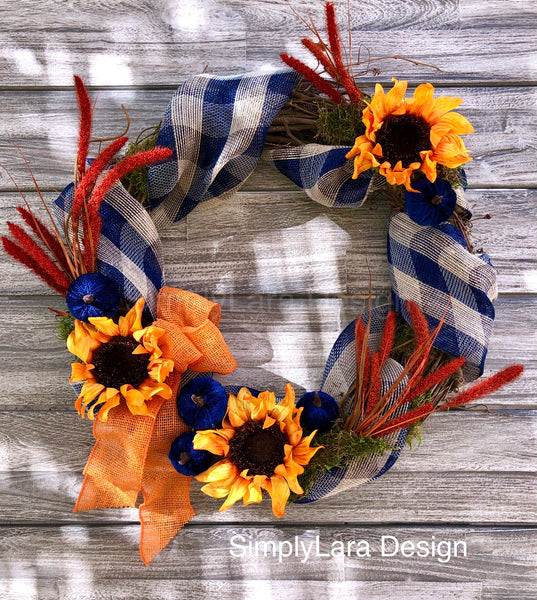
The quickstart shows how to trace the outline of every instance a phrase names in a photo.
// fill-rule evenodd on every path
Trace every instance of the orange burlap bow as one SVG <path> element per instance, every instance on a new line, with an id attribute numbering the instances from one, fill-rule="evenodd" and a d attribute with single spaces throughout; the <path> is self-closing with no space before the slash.
<path id="1" fill-rule="evenodd" d="M 94 436 L 97 440 L 84 470 L 85 477 L 74 511 L 118 507 L 134 507 L 141 490 L 144 500 L 139 509 L 141 525 L 140 553 L 146 565 L 174 537 L 177 532 L 194 514 L 189 498 L 190 478 L 175 471 L 167 456 L 173 439 L 188 429 L 176 412 L 176 398 L 181 382 L 181 375 L 188 369 L 199 372 L 231 373 L 237 365 L 218 328 L 221 313 L 219 305 L 191 292 L 165 287 L 160 290 L 157 307 L 157 321 L 153 324 L 167 332 L 159 341 L 164 357 L 174 359 L 174 369 L 166 383 L 172 388 L 172 399 L 166 400 L 158 395 L 147 402 L 150 416 L 133 416 L 124 402 L 111 411 L 106 422 L 96 420 L 94 424 Z"/>

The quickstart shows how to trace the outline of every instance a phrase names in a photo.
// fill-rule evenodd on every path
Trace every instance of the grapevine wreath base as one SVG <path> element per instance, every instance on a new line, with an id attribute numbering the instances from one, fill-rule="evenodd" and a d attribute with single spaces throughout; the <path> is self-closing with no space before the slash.
<path id="1" fill-rule="evenodd" d="M 463 100 L 449 97 L 434 98 L 434 86 L 424 83 L 406 98 L 406 82 L 396 80 L 387 94 L 378 83 L 372 96 L 364 94 L 344 64 L 333 7 L 326 4 L 328 41 L 303 39 L 303 44 L 318 60 L 317 72 L 287 54 L 281 56 L 291 69 L 229 77 L 197 76 L 185 81 L 174 94 L 160 125 L 147 137 L 130 145 L 122 159 L 116 158 L 128 139 L 117 137 L 90 161 L 92 104 L 81 79 L 74 77 L 81 117 L 74 181 L 65 188 L 53 206 L 33 211 L 27 203 L 17 209 L 26 228 L 8 222 L 11 237 L 2 238 L 4 250 L 66 298 L 67 310 L 58 316 L 67 348 L 76 358 L 70 379 L 77 393 L 76 411 L 94 421 L 95 444 L 84 471 L 84 480 L 75 510 L 135 506 L 142 491 L 140 555 L 147 565 L 194 514 L 188 493 L 193 476 L 202 483 L 205 494 L 222 500 L 221 511 L 241 500 L 246 506 L 270 496 L 274 515 L 281 518 L 289 501 L 305 504 L 376 479 L 387 472 L 430 414 L 478 399 L 519 376 L 523 368 L 517 364 L 461 390 L 462 385 L 482 376 L 494 318 L 497 274 L 487 255 L 474 253 L 470 235 L 470 212 L 464 197 L 466 178 L 460 166 L 471 159 L 460 136 L 474 131 L 467 119 L 453 111 Z M 220 306 L 196 294 L 166 286 L 159 231 L 201 205 L 231 198 L 256 167 L 262 153 L 313 200 L 329 207 L 358 206 L 373 199 L 390 203 L 387 252 L 392 286 L 392 304 L 362 311 L 339 335 L 327 360 L 320 387 L 297 400 L 289 383 L 283 396 L 238 386 L 224 388 L 211 375 L 231 373 L 237 365 L 219 330 Z"/>

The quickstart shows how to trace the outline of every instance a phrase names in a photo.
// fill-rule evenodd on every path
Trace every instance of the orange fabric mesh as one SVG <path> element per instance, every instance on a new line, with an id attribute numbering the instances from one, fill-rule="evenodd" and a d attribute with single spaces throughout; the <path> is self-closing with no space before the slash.
<path id="1" fill-rule="evenodd" d="M 142 489 L 144 501 L 139 510 L 141 525 L 140 553 L 143 561 L 148 564 L 157 553 L 164 548 L 182 527 L 195 514 L 189 499 L 190 478 L 177 472 L 172 465 L 168 457 L 170 447 L 175 437 L 188 430 L 178 415 L 174 401 L 167 401 L 158 414 L 151 439 L 142 480 Z M 174 391 L 174 398 L 179 388 L 180 375 L 172 374 L 167 382 Z"/>
<path id="2" fill-rule="evenodd" d="M 121 404 L 110 412 L 106 422 L 95 420 L 93 434 L 97 440 L 84 470 L 85 478 L 74 511 L 79 511 L 102 508 L 134 507 L 141 487 L 141 477 L 151 434 L 155 424 L 155 419 L 148 416 L 132 416 L 125 403 Z M 164 401 L 158 396 L 147 405 L 150 411 L 155 417 Z"/>
<path id="3" fill-rule="evenodd" d="M 166 381 L 172 389 L 172 398 L 167 401 L 160 397 L 155 397 L 147 403 L 152 417 L 133 416 L 124 403 L 112 410 L 106 422 L 95 420 L 94 435 L 97 440 L 84 471 L 85 477 L 74 511 L 110 507 L 135 506 L 139 490 L 143 492 L 144 502 L 140 507 L 140 518 L 142 526 L 140 549 L 142 558 L 146 564 L 167 544 L 194 513 L 189 500 L 190 478 L 177 473 L 168 459 L 169 448 L 174 438 L 188 429 L 177 414 L 175 399 L 181 383 L 181 374 L 189 368 L 198 372 L 213 371 L 223 374 L 230 373 L 238 366 L 218 329 L 220 306 L 194 293 L 165 287 L 160 290 L 155 325 L 164 328 L 167 333 L 158 341 L 164 357 L 174 359 L 174 370 Z"/>
<path id="4" fill-rule="evenodd" d="M 231 373 L 237 365 L 218 328 L 221 314 L 221 310 L 219 305 L 191 292 L 177 290 L 165 287 L 160 291 L 158 301 L 156 326 L 166 328 L 168 335 L 163 338 L 162 346 L 167 345 L 167 351 L 173 352 L 177 370 L 184 372 L 187 367 L 197 372 L 215 372 L 223 374 Z M 188 350 L 199 349 L 198 355 L 185 354 L 183 347 Z M 172 338 L 166 323 L 171 323 L 175 325 Z M 188 361 L 183 356 L 188 356 Z"/>

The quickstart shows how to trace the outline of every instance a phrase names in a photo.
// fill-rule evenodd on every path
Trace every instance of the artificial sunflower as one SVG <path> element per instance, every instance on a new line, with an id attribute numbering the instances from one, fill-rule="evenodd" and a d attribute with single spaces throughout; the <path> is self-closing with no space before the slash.
<path id="1" fill-rule="evenodd" d="M 291 490 L 298 494 L 304 493 L 297 478 L 320 447 L 309 447 L 315 432 L 304 438 L 300 422 L 301 409 L 296 408 L 294 389 L 287 383 L 285 397 L 277 404 L 274 392 L 261 392 L 257 398 L 246 388 L 242 388 L 236 397 L 230 394 L 227 413 L 222 424 L 224 428 L 198 432 L 194 439 L 194 449 L 207 451 L 225 457 L 195 478 L 206 483 L 201 490 L 213 498 L 227 498 L 219 510 L 225 511 L 242 498 L 244 505 L 261 502 L 263 488 L 271 495 L 273 511 L 276 517 L 282 517 Z"/>
<path id="2" fill-rule="evenodd" d="M 141 297 L 125 317 L 119 317 L 118 323 L 107 317 L 91 317 L 88 324 L 75 319 L 75 328 L 67 340 L 67 347 L 70 352 L 78 357 L 84 363 L 73 363 L 70 382 L 86 381 L 74 406 L 83 418 L 87 412 L 89 419 L 94 419 L 96 406 L 102 405 L 97 415 L 98 419 L 106 421 L 110 410 L 117 406 L 124 400 L 132 415 L 148 415 L 147 401 L 157 394 L 168 400 L 172 394 L 171 388 L 164 382 L 174 367 L 173 360 L 164 358 L 157 342 L 166 330 L 153 326 L 142 328 L 142 312 L 145 300 Z"/>
<path id="3" fill-rule="evenodd" d="M 354 157 L 354 178 L 367 169 L 377 166 L 390 185 L 405 185 L 406 190 L 415 192 L 411 184 L 411 178 L 414 171 L 421 170 L 430 182 L 434 182 L 437 175 L 436 167 L 437 163 L 450 168 L 455 168 L 471 160 L 460 136 L 475 131 L 467 119 L 458 113 L 451 111 L 462 103 L 462 99 L 454 97 L 444 97 L 433 99 L 434 87 L 429 83 L 419 85 L 415 90 L 413 98 L 404 98 L 408 82 L 394 80 L 394 86 L 386 95 L 380 83 L 376 85 L 374 97 L 363 112 L 363 122 L 366 127 L 365 133 L 357 138 L 351 151 L 345 156 L 350 159 Z"/>

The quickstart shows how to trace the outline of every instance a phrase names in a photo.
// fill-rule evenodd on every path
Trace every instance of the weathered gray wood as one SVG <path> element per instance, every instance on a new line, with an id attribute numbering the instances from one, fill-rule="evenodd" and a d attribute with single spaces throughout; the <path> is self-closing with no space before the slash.
<path id="1" fill-rule="evenodd" d="M 354 29 L 373 31 L 396 30 L 422 30 L 472 28 L 479 24 L 489 27 L 532 27 L 532 20 L 536 15 L 535 6 L 522 0 L 494 0 L 484 5 L 478 0 L 447 0 L 440 2 L 429 0 L 419 3 L 394 0 L 388 5 L 380 0 L 373 0 L 364 7 L 351 4 L 350 19 Z M 290 32 L 301 31 L 304 27 L 286 7 L 286 0 L 257 0 L 255 8 L 248 15 L 250 21 L 257 20 L 275 29 L 283 29 Z M 303 0 L 292 4 L 302 16 L 311 15 L 320 30 L 324 30 L 324 5 L 314 0 Z M 344 29 L 348 22 L 347 6 L 343 1 L 335 4 L 339 24 Z M 283 10 L 274 10 L 276 6 L 281 6 Z"/>
<path id="2" fill-rule="evenodd" d="M 399 61 L 382 61 L 380 76 L 361 79 L 368 87 L 376 80 L 388 85 L 392 76 L 412 82 L 430 81 L 439 87 L 438 94 L 464 97 L 463 112 L 477 131 L 466 139 L 476 158 L 467 167 L 474 218 L 491 212 L 495 219 L 475 221 L 475 238 L 490 254 L 499 271 L 500 301 L 486 370 L 496 370 L 512 362 L 525 362 L 525 377 L 488 399 L 489 407 L 509 410 L 492 414 L 456 412 L 434 416 L 427 422 L 420 450 L 406 451 L 390 472 L 376 482 L 308 506 L 292 506 L 281 522 L 272 518 L 269 503 L 217 513 L 219 502 L 202 494 L 196 481 L 191 497 L 198 515 L 147 570 L 138 557 L 139 523 L 136 509 L 71 513 L 82 479 L 81 472 L 93 443 L 90 423 L 78 419 L 68 384 L 69 355 L 55 336 L 47 306 L 62 309 L 62 301 L 0 253 L 0 378 L 3 393 L 0 399 L 0 600 L 164 598 L 256 598 L 286 595 L 290 600 L 328 597 L 421 600 L 534 600 L 537 596 L 536 416 L 537 381 L 536 306 L 537 281 L 535 109 L 537 6 L 525 0 L 372 0 L 366 4 L 350 2 L 355 51 L 361 41 L 376 55 L 398 54 L 439 65 L 443 73 Z M 9 138 L 22 145 L 43 189 L 60 188 L 71 179 L 78 120 L 72 85 L 73 72 L 83 75 L 94 91 L 103 86 L 95 114 L 97 136 L 117 135 L 124 125 L 120 104 L 126 104 L 132 121 L 131 135 L 159 120 L 177 83 L 204 69 L 223 74 L 280 66 L 279 52 L 305 56 L 299 39 L 308 33 L 284 0 L 223 0 L 56 3 L 45 0 L 3 2 L 0 24 L 0 159 L 25 190 L 33 186 Z M 316 206 L 270 166 L 260 165 L 235 199 L 206 213 L 197 212 L 163 234 L 169 284 L 219 298 L 223 309 L 222 330 L 241 367 L 225 381 L 281 390 L 288 379 L 300 390 L 316 388 L 330 347 L 341 329 L 360 311 L 369 276 L 362 256 L 366 248 L 375 296 L 389 291 L 385 254 L 385 208 L 336 211 Z M 252 540 L 311 540 L 319 533 L 324 543 L 394 535 L 401 539 L 462 539 L 468 543 L 468 557 L 443 564 L 433 559 L 373 557 L 369 558 L 315 558 L 304 564 L 298 558 L 234 558 L 229 555 L 230 537 L 238 533 Z M 8 178 L 0 172 L 0 234 L 19 201 Z M 324 1 L 292 0 L 300 14 L 311 13 L 322 30 Z M 335 5 L 342 27 L 346 22 L 346 2 Z"/>
<path id="3" fill-rule="evenodd" d="M 531 500 L 537 493 L 537 481 L 533 473 L 470 472 L 398 471 L 394 470 L 374 482 L 306 506 L 294 505 L 287 508 L 281 523 L 360 524 L 366 523 L 461 524 L 471 523 L 493 525 L 499 523 L 535 525 L 537 521 L 536 509 Z M 72 513 L 82 484 L 82 472 L 37 472 L 0 473 L 0 491 L 3 501 L 0 513 L 0 524 L 60 524 L 81 523 L 97 525 L 102 523 L 135 522 L 139 519 L 137 509 L 107 509 Z M 239 522 L 272 524 L 274 520 L 268 499 L 259 505 L 244 507 L 240 504 L 226 512 L 217 512 L 222 502 L 208 497 L 199 490 L 200 484 L 194 480 L 191 491 L 191 502 L 196 512 L 192 522 L 219 525 Z"/>
<path id="4" fill-rule="evenodd" d="M 322 298 L 318 299 L 258 297 L 246 298 L 218 298 L 223 312 L 220 327 L 239 364 L 234 374 L 219 378 L 226 383 L 251 386 L 257 388 L 282 390 L 288 380 L 299 390 L 312 390 L 320 385 L 325 364 L 332 346 L 340 332 L 357 315 L 364 305 L 363 300 L 355 298 Z M 0 406 L 4 409 L 49 410 L 72 410 L 73 397 L 69 384 L 71 358 L 62 341 L 56 337 L 55 319 L 46 307 L 61 309 L 63 304 L 59 298 L 44 297 L 31 299 L 17 298 L 3 301 L 0 313 L 0 326 L 4 341 L 0 346 L 0 371 L 3 393 L 0 397 Z M 526 370 L 524 377 L 486 399 L 487 404 L 494 408 L 536 408 L 537 384 L 537 346 L 534 339 L 537 315 L 535 298 L 504 298 L 496 302 L 497 318 L 487 361 L 487 373 L 499 370 L 508 364 L 522 362 Z"/>
<path id="5" fill-rule="evenodd" d="M 451 95 L 463 98 L 464 102 L 459 111 L 469 118 L 475 129 L 475 133 L 466 137 L 466 144 L 473 152 L 474 160 L 466 166 L 470 186 L 527 187 L 535 184 L 533 173 L 537 157 L 536 151 L 537 129 L 533 116 L 537 93 L 534 87 L 473 87 L 470 83 L 469 87 L 457 87 L 437 90 L 437 95 Z M 11 173 L 21 187 L 31 188 L 32 184 L 23 161 L 9 142 L 10 138 L 18 143 L 26 154 L 40 185 L 46 188 L 60 188 L 72 179 L 74 158 L 76 154 L 78 117 L 74 91 L 45 91 L 0 91 L 0 161 Z M 124 129 L 125 119 L 120 107 L 123 102 L 131 118 L 130 137 L 135 138 L 141 130 L 159 122 L 174 90 L 175 85 L 188 76 L 184 75 L 173 79 L 167 89 L 158 90 L 136 89 L 101 91 L 96 105 L 94 132 L 97 137 L 117 136 Z M 272 190 L 282 185 L 287 189 L 294 189 L 293 184 L 284 178 L 275 181 L 265 171 L 254 174 L 247 184 L 251 189 Z M 13 189 L 13 185 L 5 173 L 0 169 L 0 189 Z M 431 82 L 436 80 L 432 73 Z"/>
<path id="6" fill-rule="evenodd" d="M 66 13 L 57 3 L 27 1 L 6 6 L 2 27 L 1 49 L 4 60 L 0 74 L 4 85 L 16 86 L 65 85 L 74 71 L 84 75 L 97 85 L 167 84 L 182 74 L 201 71 L 207 64 L 210 71 L 228 73 L 280 64 L 279 55 L 283 51 L 301 56 L 300 38 L 308 33 L 284 2 L 243 3 L 211 0 L 190 5 L 182 10 L 169 0 L 153 4 L 123 3 L 117 7 L 95 1 L 90 8 L 76 6 Z M 534 11 L 525 9 L 526 26 L 521 28 L 517 1 L 512 7 L 509 2 L 495 3 L 492 13 L 484 24 L 465 17 L 453 0 L 446 2 L 407 3 L 399 0 L 394 8 L 377 1 L 370 7 L 353 6 L 351 21 L 355 36 L 355 45 L 364 44 L 377 56 L 389 56 L 395 53 L 414 59 L 437 64 L 444 73 L 433 72 L 437 80 L 448 82 L 472 81 L 535 81 L 532 59 L 535 55 L 531 24 Z M 415 79 L 428 79 L 432 71 L 400 61 L 382 61 L 383 76 L 388 79 L 394 74 Z M 317 25 L 323 29 L 322 3 L 297 2 L 292 5 L 301 13 L 315 12 Z M 345 22 L 345 4 L 338 9 L 341 22 Z M 520 54 L 527 55 L 527 61 L 519 61 Z"/>
<path id="7" fill-rule="evenodd" d="M 408 473 L 419 472 L 506 472 L 533 473 L 537 452 L 537 433 L 535 425 L 537 418 L 535 411 L 520 411 L 494 412 L 490 414 L 475 414 L 469 411 L 436 414 L 428 419 L 424 427 L 422 445 L 414 451 L 408 448 L 394 466 L 394 470 Z M 38 473 L 44 471 L 54 473 L 73 472 L 78 473 L 82 471 L 94 442 L 91 422 L 81 420 L 75 410 L 68 412 L 56 412 L 0 411 L 0 426 L 2 446 L 2 460 L 0 464 L 0 473 Z M 62 440 L 60 445 L 54 432 L 61 432 Z M 525 431 L 525 436 L 521 439 L 519 431 Z M 64 453 L 66 448 L 70 449 L 69 454 Z"/>
<path id="8" fill-rule="evenodd" d="M 196 210 L 184 220 L 162 232 L 166 273 L 169 285 L 193 290 L 203 295 L 256 294 L 330 295 L 349 294 L 367 295 L 370 270 L 373 294 L 388 294 L 390 287 L 389 273 L 386 255 L 386 238 L 388 207 L 378 202 L 371 202 L 360 208 L 337 209 L 324 207 L 313 202 L 302 192 L 241 192 L 226 203 L 214 209 Z M 476 249 L 485 248 L 498 268 L 498 285 L 501 293 L 537 293 L 537 230 L 527 225 L 533 218 L 537 190 L 469 190 L 468 198 L 476 219 L 490 213 L 494 215 L 493 220 L 475 220 L 474 235 Z M 5 295 L 48 294 L 47 286 L 1 251 L 0 256 L 0 290 Z M 0 234 L 7 233 L 6 220 L 20 220 L 14 208 L 22 202 L 12 193 L 0 195 Z M 26 197 L 36 207 L 37 197 L 33 194 Z M 46 194 L 47 201 L 53 201 L 54 194 Z"/>
<path id="9" fill-rule="evenodd" d="M 167 600 L 171 597 L 176 597 L 179 589 L 183 597 L 202 597 L 206 600 L 220 600 L 244 598 L 278 597 L 284 586 L 286 600 L 313 600 L 320 597 L 366 598 L 370 600 L 383 600 L 389 597 L 395 587 L 393 583 L 377 582 L 319 581 L 287 581 L 283 584 L 278 581 L 259 580 L 255 581 L 209 581 L 205 579 L 197 581 L 178 581 L 162 580 L 149 582 L 137 579 L 118 582 L 93 583 L 89 589 L 85 582 L 63 581 L 50 591 L 40 590 L 40 600 L 131 600 L 133 591 L 137 594 L 157 600 Z M 428 582 L 405 582 L 397 582 L 396 589 L 408 600 L 482 600 L 482 585 L 477 582 L 462 583 Z"/>
<path id="10" fill-rule="evenodd" d="M 3 528 L 0 546 L 6 558 L 0 568 L 3 581 L 33 582 L 36 590 L 57 589 L 56 582 L 66 580 L 73 585 L 85 585 L 90 591 L 95 580 L 102 582 L 111 578 L 114 582 L 174 581 L 179 591 L 199 582 L 200 578 L 220 582 L 225 593 L 224 582 L 236 580 L 264 581 L 279 580 L 279 593 L 285 590 L 286 581 L 296 581 L 297 573 L 301 574 L 303 598 L 309 598 L 319 589 L 315 583 L 310 589 L 308 582 L 373 581 L 391 582 L 394 590 L 400 589 L 404 593 L 406 581 L 431 582 L 432 589 L 441 582 L 481 584 L 483 600 L 533 600 L 537 586 L 534 555 L 537 532 L 532 529 L 431 528 L 391 527 L 277 527 L 186 527 L 147 569 L 142 566 L 138 554 L 138 526 L 89 528 L 80 526 L 32 528 Z M 236 558 L 230 555 L 231 536 L 244 536 L 236 539 L 235 543 L 250 542 L 294 542 L 295 536 L 306 544 L 315 543 L 318 535 L 320 553 L 330 552 L 333 541 L 340 540 L 346 545 L 351 541 L 366 540 L 371 546 L 371 558 L 316 556 L 303 563 L 301 556 L 292 556 L 280 562 L 278 556 Z M 449 562 L 439 562 L 437 557 L 381 557 L 381 539 L 382 535 L 394 535 L 401 541 L 431 541 L 466 542 L 467 558 L 452 556 Z M 341 589 L 355 592 L 350 582 Z"/>

